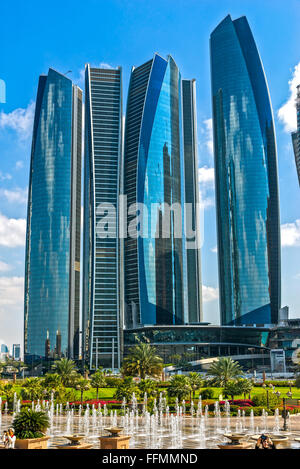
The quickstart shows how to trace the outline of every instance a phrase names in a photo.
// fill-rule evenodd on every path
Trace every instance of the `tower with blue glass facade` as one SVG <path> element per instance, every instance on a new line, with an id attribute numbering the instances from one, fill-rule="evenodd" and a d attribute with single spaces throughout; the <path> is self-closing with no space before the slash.
<path id="1" fill-rule="evenodd" d="M 81 208 L 81 168 L 82 92 L 70 79 L 50 68 L 48 74 L 40 76 L 37 94 L 32 143 L 29 188 L 26 242 L 24 344 L 25 360 L 45 356 L 45 340 L 49 334 L 50 352 L 54 354 L 57 331 L 61 332 L 61 351 L 64 356 L 75 358 L 79 357 L 79 323 L 80 307 L 79 303 L 80 285 L 80 230 Z"/>
<path id="2" fill-rule="evenodd" d="M 277 162 L 275 135 L 272 110 L 267 83 L 260 57 L 246 17 L 241 17 L 233 22 L 229 14 L 212 32 L 210 40 L 215 173 L 220 299 L 221 321 L 222 325 L 239 324 L 266 324 L 277 323 L 281 292 L 279 197 L 278 189 Z"/>
<path id="3" fill-rule="evenodd" d="M 124 241 L 124 273 L 125 311 L 124 315 L 126 327 L 150 324 L 184 324 L 190 321 L 198 322 L 200 317 L 200 283 L 195 283 L 197 290 L 189 289 L 187 270 L 186 245 L 184 225 L 185 179 L 183 149 L 182 84 L 179 69 L 171 56 L 165 59 L 155 54 L 153 59 L 138 67 L 132 69 L 128 95 L 125 130 L 124 157 L 124 177 L 123 192 L 127 200 L 127 236 Z M 198 301 L 192 314 L 193 320 L 189 316 L 189 295 L 195 295 Z M 191 151 L 189 156 L 193 170 L 190 177 L 194 177 L 194 164 L 195 152 Z M 188 118 L 186 123 L 186 145 L 191 126 L 188 130 Z M 194 145 L 194 139 L 190 138 L 190 145 Z M 185 94 L 186 103 L 191 98 Z M 198 189 L 194 185 L 191 191 Z M 134 230 L 137 225 L 139 231 Z"/>
<path id="4" fill-rule="evenodd" d="M 300 184 L 300 85 L 298 85 L 297 88 L 296 108 L 297 114 L 297 131 L 293 132 L 292 135 L 292 140 L 294 152 L 296 167 L 297 172 L 298 176 L 299 186 Z"/>
<path id="5" fill-rule="evenodd" d="M 120 368 L 121 338 L 120 309 L 120 268 L 119 225 L 118 221 L 119 215 L 118 195 L 120 190 L 120 175 L 122 132 L 122 68 L 114 69 L 94 68 L 87 64 L 85 75 L 85 135 L 84 180 L 84 216 L 83 239 L 83 355 L 90 368 L 101 366 L 109 368 Z"/>

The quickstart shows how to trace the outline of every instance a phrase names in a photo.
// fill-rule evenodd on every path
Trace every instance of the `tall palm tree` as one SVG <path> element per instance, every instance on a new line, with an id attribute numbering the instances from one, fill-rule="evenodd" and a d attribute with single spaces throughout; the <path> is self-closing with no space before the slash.
<path id="1" fill-rule="evenodd" d="M 87 391 L 90 387 L 90 380 L 84 378 L 80 376 L 76 381 L 75 384 L 75 388 L 80 391 L 81 397 L 81 405 L 83 402 L 83 395 L 84 391 Z"/>
<path id="2" fill-rule="evenodd" d="M 200 389 L 202 385 L 203 382 L 200 374 L 196 372 L 190 372 L 188 376 L 189 383 L 191 387 L 191 393 L 193 394 L 193 398 L 195 398 L 195 394 L 196 390 Z M 190 399 L 191 401 L 191 397 L 190 395 Z"/>
<path id="3" fill-rule="evenodd" d="M 66 358 L 62 358 L 62 359 L 56 362 L 55 363 L 52 367 L 53 371 L 61 377 L 61 379 L 62 383 L 66 386 L 72 378 L 76 373 L 76 365 L 74 361 Z"/>
<path id="4" fill-rule="evenodd" d="M 239 363 L 233 360 L 229 357 L 224 357 L 217 360 L 217 361 L 213 362 L 208 371 L 208 374 L 212 375 L 214 379 L 213 380 L 218 386 L 225 387 L 228 381 L 236 378 L 242 375 L 242 369 Z"/>
<path id="5" fill-rule="evenodd" d="M 142 379 L 146 379 L 146 376 L 156 377 L 161 375 L 163 367 L 163 361 L 156 353 L 156 349 L 148 343 L 140 343 L 129 349 L 129 356 L 124 359 L 122 369 L 124 375 L 138 376 Z"/>
<path id="6" fill-rule="evenodd" d="M 106 380 L 105 376 L 103 372 L 98 370 L 96 373 L 94 373 L 91 379 L 91 386 L 96 389 L 96 399 L 98 399 L 99 389 L 105 387 L 106 385 Z"/>

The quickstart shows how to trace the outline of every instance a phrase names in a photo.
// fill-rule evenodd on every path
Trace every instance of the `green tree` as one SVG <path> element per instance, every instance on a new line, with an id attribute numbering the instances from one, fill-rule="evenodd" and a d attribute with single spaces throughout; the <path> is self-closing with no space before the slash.
<path id="1" fill-rule="evenodd" d="M 22 409 L 20 413 L 18 413 L 14 419 L 13 425 L 17 439 L 38 438 L 44 436 L 45 432 L 50 425 L 49 417 L 45 412 L 41 411 L 34 411 L 30 409 Z"/>
<path id="2" fill-rule="evenodd" d="M 98 371 L 94 373 L 91 379 L 91 386 L 96 389 L 96 399 L 98 399 L 99 391 L 100 388 L 104 388 L 106 385 L 106 379 L 104 374 L 102 371 L 98 370 Z"/>
<path id="3" fill-rule="evenodd" d="M 80 391 L 80 398 L 82 404 L 83 402 L 83 398 L 84 392 L 88 390 L 90 387 L 90 380 L 84 378 L 80 376 L 80 377 L 77 378 L 75 382 L 75 388 Z"/>
<path id="4" fill-rule="evenodd" d="M 252 380 L 244 378 L 237 379 L 241 386 L 241 391 L 244 396 L 244 399 L 246 399 L 246 395 L 248 395 L 250 400 L 251 396 L 250 395 L 253 388 L 253 384 Z"/>
<path id="5" fill-rule="evenodd" d="M 14 397 L 16 390 L 15 386 L 11 383 L 10 383 L 3 385 L 2 389 L 5 395 L 7 403 L 9 409 L 12 410 L 13 407 Z M 1 412 L 1 408 L 0 410 Z"/>
<path id="6" fill-rule="evenodd" d="M 227 381 L 225 386 L 223 390 L 224 394 L 227 395 L 231 396 L 231 399 L 234 400 L 234 398 L 237 394 L 238 395 L 242 394 L 243 390 L 243 384 L 238 380 L 231 380 Z"/>
<path id="7" fill-rule="evenodd" d="M 191 391 L 193 396 L 193 400 L 195 397 L 195 392 L 200 389 L 203 383 L 203 381 L 200 374 L 196 372 L 190 372 L 188 376 L 189 383 L 191 387 Z M 192 397 L 192 395 L 190 398 L 191 401 Z"/>
<path id="8" fill-rule="evenodd" d="M 156 353 L 156 349 L 148 343 L 140 343 L 129 349 L 129 355 L 125 358 L 123 362 L 122 371 L 124 375 L 133 376 L 138 376 L 142 379 L 146 379 L 146 376 L 156 377 L 161 375 L 163 368 L 163 361 Z"/>
<path id="9" fill-rule="evenodd" d="M 50 388 L 54 390 L 60 386 L 61 386 L 62 382 L 61 376 L 57 373 L 47 373 L 45 376 L 44 381 L 43 383 L 46 388 Z"/>
<path id="10" fill-rule="evenodd" d="M 34 401 L 39 399 L 43 399 L 45 396 L 44 389 L 42 385 L 42 380 L 39 378 L 27 378 L 24 382 L 21 391 L 21 396 L 23 400 L 29 400 Z"/>
<path id="11" fill-rule="evenodd" d="M 177 397 L 179 401 L 181 401 L 189 396 L 192 389 L 188 377 L 183 375 L 175 375 L 171 377 L 167 391 L 169 397 Z"/>
<path id="12" fill-rule="evenodd" d="M 135 393 L 135 395 L 138 399 L 140 393 L 139 389 L 133 380 L 133 378 L 129 376 L 130 377 L 125 377 L 122 381 L 117 387 L 116 391 L 114 395 L 114 398 L 121 401 L 125 398 L 127 402 L 130 402 L 132 398 L 133 393 Z"/>
<path id="13" fill-rule="evenodd" d="M 74 361 L 66 358 L 62 358 L 62 359 L 56 362 L 52 365 L 52 370 L 61 377 L 62 384 L 66 386 L 69 385 L 72 380 L 77 373 L 76 372 L 76 365 Z"/>
<path id="14" fill-rule="evenodd" d="M 227 382 L 238 377 L 242 374 L 242 369 L 238 362 L 234 361 L 229 357 L 225 357 L 223 358 L 219 358 L 217 361 L 213 362 L 208 371 L 208 375 L 209 374 L 213 376 L 213 381 L 217 386 L 226 387 Z"/>
<path id="15" fill-rule="evenodd" d="M 146 393 L 148 398 L 154 398 L 157 394 L 157 384 L 154 380 L 150 379 L 143 379 L 138 383 L 138 387 L 142 396 Z"/>
<path id="16" fill-rule="evenodd" d="M 300 386 L 300 375 L 299 373 L 296 377 L 295 384 L 296 388 L 298 388 L 299 390 Z"/>

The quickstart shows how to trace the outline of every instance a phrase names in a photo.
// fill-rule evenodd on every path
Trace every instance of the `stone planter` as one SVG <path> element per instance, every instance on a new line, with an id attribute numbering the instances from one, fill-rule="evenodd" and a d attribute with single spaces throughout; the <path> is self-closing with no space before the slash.
<path id="1" fill-rule="evenodd" d="M 49 436 L 45 436 L 45 437 L 30 439 L 16 439 L 15 448 L 18 449 L 30 449 L 28 450 L 35 449 L 47 449 L 48 447 L 48 441 L 50 437 Z"/>

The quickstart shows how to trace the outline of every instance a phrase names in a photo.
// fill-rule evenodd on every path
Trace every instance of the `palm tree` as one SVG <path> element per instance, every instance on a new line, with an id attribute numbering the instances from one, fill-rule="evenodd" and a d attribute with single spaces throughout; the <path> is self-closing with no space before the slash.
<path id="1" fill-rule="evenodd" d="M 239 382 L 241 386 L 242 392 L 244 394 L 244 398 L 246 398 L 247 393 L 248 394 L 250 400 L 251 396 L 250 393 L 251 393 L 253 386 L 253 381 L 245 378 L 246 379 L 239 379 L 238 382 Z"/>
<path id="2" fill-rule="evenodd" d="M 169 397 L 177 397 L 179 401 L 181 401 L 189 396 L 192 389 L 189 380 L 187 376 L 181 375 L 175 375 L 170 379 L 170 383 L 168 389 L 168 393 Z"/>
<path id="3" fill-rule="evenodd" d="M 20 410 L 22 411 L 16 415 L 13 422 L 13 426 L 15 430 L 16 437 L 19 439 L 35 438 L 39 438 L 44 436 L 46 431 L 50 425 L 50 421 L 48 416 L 45 412 L 41 411 L 35 411 L 31 409 L 25 409 Z"/>
<path id="4" fill-rule="evenodd" d="M 229 357 L 224 357 L 217 360 L 217 361 L 213 362 L 208 371 L 208 374 L 212 375 L 214 379 L 213 378 L 214 383 L 221 387 L 225 387 L 227 383 L 230 379 L 234 379 L 242 374 L 242 369 L 238 362 L 234 361 Z"/>
<path id="5" fill-rule="evenodd" d="M 161 375 L 163 367 L 163 361 L 156 353 L 156 349 L 148 343 L 140 343 L 129 349 L 129 356 L 124 359 L 122 369 L 124 375 L 138 376 L 142 379 L 144 379 L 148 376 L 156 377 Z"/>
<path id="6" fill-rule="evenodd" d="M 81 405 L 83 402 L 83 397 L 84 391 L 87 391 L 90 387 L 90 382 L 89 380 L 82 377 L 80 377 L 76 380 L 75 384 L 75 388 L 80 391 L 81 395 Z"/>
<path id="7" fill-rule="evenodd" d="M 125 398 L 127 402 L 130 402 L 132 398 L 133 392 L 137 398 L 138 396 L 139 398 L 139 389 L 134 382 L 132 377 L 125 377 L 122 381 L 117 387 L 116 391 L 114 395 L 114 398 L 118 400 L 122 400 Z"/>
<path id="8" fill-rule="evenodd" d="M 156 381 L 155 381 L 151 379 L 143 379 L 138 383 L 138 387 L 142 395 L 144 395 L 146 392 L 148 397 L 155 397 L 157 394 L 157 388 Z"/>
<path id="9" fill-rule="evenodd" d="M 223 390 L 224 394 L 228 396 L 228 395 L 231 396 L 231 399 L 234 400 L 234 397 L 243 393 L 244 385 L 242 381 L 244 380 L 229 380 Z"/>
<path id="10" fill-rule="evenodd" d="M 104 373 L 101 371 L 99 370 L 95 373 L 94 373 L 91 379 L 91 386 L 96 389 L 96 399 L 98 399 L 99 389 L 100 388 L 102 388 L 106 386 L 106 379 Z"/>
<path id="11" fill-rule="evenodd" d="M 23 386 L 21 390 L 21 396 L 23 400 L 27 399 L 32 401 L 37 400 L 43 398 L 44 394 L 43 393 L 43 389 L 41 380 L 38 378 L 27 378 L 23 384 Z"/>
<path id="12" fill-rule="evenodd" d="M 191 391 L 193 394 L 193 399 L 195 398 L 195 394 L 196 390 L 200 389 L 202 385 L 203 382 L 200 374 L 196 372 L 190 372 L 188 376 L 189 383 L 191 387 Z M 190 395 L 190 399 L 191 401 L 191 397 Z"/>
<path id="13" fill-rule="evenodd" d="M 56 362 L 55 363 L 52 367 L 53 371 L 58 374 L 61 378 L 62 383 L 66 386 L 70 381 L 75 374 L 76 376 L 76 365 L 74 361 L 66 358 L 62 358 L 62 359 Z"/>

